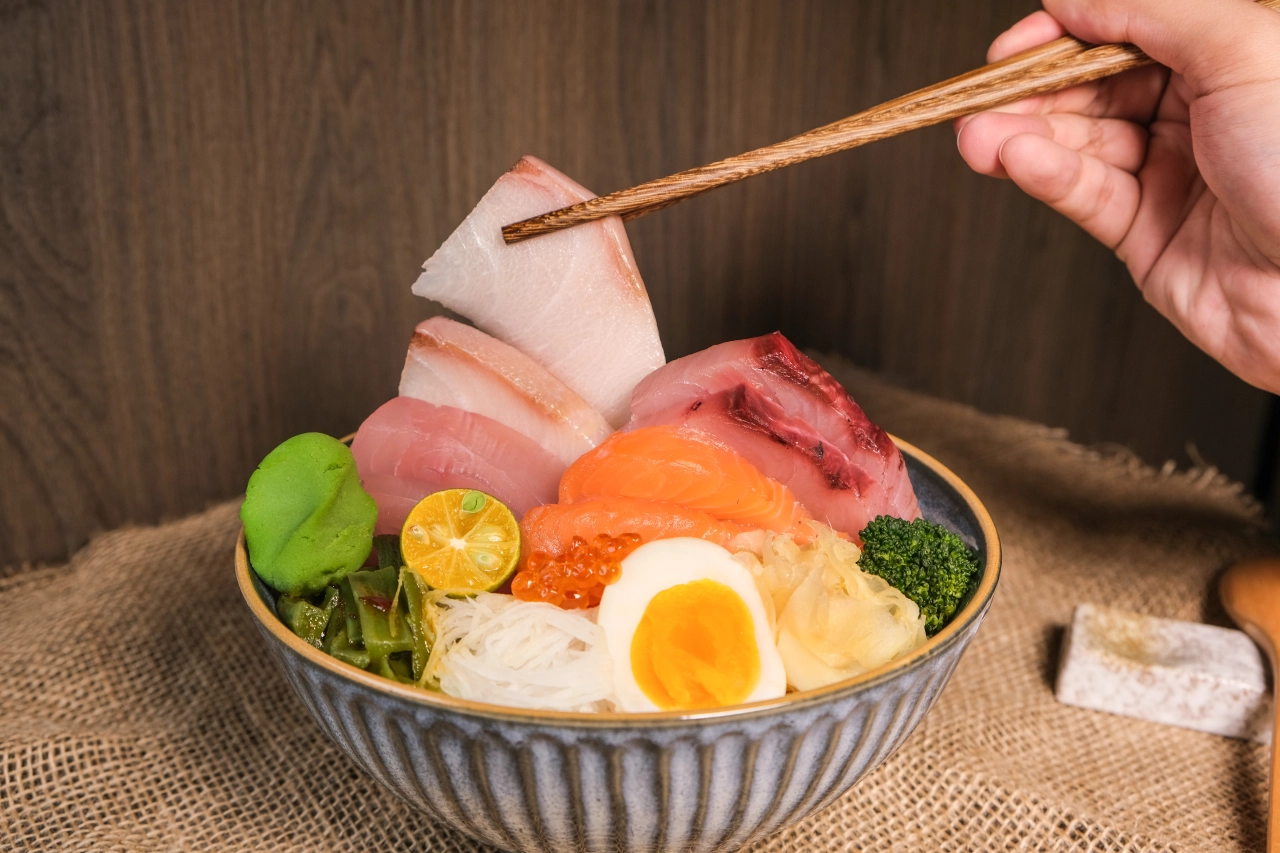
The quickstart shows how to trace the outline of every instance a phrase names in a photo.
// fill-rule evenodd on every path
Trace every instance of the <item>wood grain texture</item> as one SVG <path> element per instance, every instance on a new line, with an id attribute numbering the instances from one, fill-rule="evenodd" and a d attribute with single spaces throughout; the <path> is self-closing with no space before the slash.
<path id="1" fill-rule="evenodd" d="M 614 215 L 627 221 L 665 208 L 685 199 L 755 176 L 987 110 L 1033 96 L 1061 90 L 1153 63 L 1142 51 L 1128 44 L 1093 46 L 1072 37 L 1064 37 L 1000 61 L 980 67 L 823 126 L 770 145 L 610 193 L 504 226 L 501 235 L 509 244 Z"/>
<path id="2" fill-rule="evenodd" d="M 973 67 L 994 35 L 1035 5 L 1029 0 L 960 4 L 939 0 L 707 0 L 413 2 L 252 2 L 245 0 L 0 3 L 0 564 L 62 557 L 96 530 L 179 515 L 240 491 L 256 462 L 285 436 L 312 429 L 344 434 L 394 391 L 412 326 L 437 309 L 408 293 L 418 268 L 498 175 L 524 153 L 537 154 L 594 189 L 627 186 L 779 140 Z M 1267 398 L 1218 369 L 1148 308 L 1110 253 L 1009 185 L 968 173 L 946 128 L 934 128 L 734 185 L 628 226 L 669 356 L 778 327 L 801 345 L 840 352 L 928 392 L 1069 428 L 1080 440 L 1126 443 L 1157 464 L 1194 442 L 1201 455 L 1243 480 L 1252 478 Z"/>
<path id="3" fill-rule="evenodd" d="M 999 61 L 979 67 L 780 142 L 600 196 L 502 227 L 503 240 L 509 244 L 614 215 L 627 221 L 666 208 L 678 202 L 751 177 L 1002 106 L 1032 97 L 1060 91 L 1155 63 L 1133 44 L 1092 45 L 1068 35 Z M 1280 0 L 1254 0 L 1263 7 L 1280 9 Z"/>

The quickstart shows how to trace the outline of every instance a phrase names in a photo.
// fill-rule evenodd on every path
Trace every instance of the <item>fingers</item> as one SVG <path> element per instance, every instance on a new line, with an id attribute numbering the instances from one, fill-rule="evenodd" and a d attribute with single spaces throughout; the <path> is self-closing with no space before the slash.
<path id="1" fill-rule="evenodd" d="M 1153 119 L 1169 78 L 1169 70 L 1162 66 L 1150 66 L 1129 71 L 1113 77 L 1058 92 L 1026 99 L 997 108 L 994 112 L 1034 115 L 1045 115 L 1053 113 L 1074 113 L 1146 123 Z M 966 116 L 953 123 L 958 131 L 966 126 L 974 116 Z"/>
<path id="2" fill-rule="evenodd" d="M 1047 12 L 1040 10 L 1024 18 L 995 39 L 988 50 L 987 59 L 989 64 L 1061 37 L 1066 34 L 1065 28 Z"/>
<path id="3" fill-rule="evenodd" d="M 1196 96 L 1239 84 L 1280 77 L 1280 14 L 1248 0 L 1091 0 L 1043 0 L 1047 11 L 1073 34 L 1087 41 L 1100 43 L 1128 41 L 1134 43 L 1159 62 L 1186 76 Z"/>
<path id="4" fill-rule="evenodd" d="M 1169 77 L 1168 69 L 1161 66 L 1150 66 L 1129 71 L 1113 77 L 1058 92 L 1026 99 L 997 108 L 998 112 L 1040 115 L 1055 113 L 1077 113 L 1090 116 L 1113 118 L 1145 123 L 1152 120 Z M 957 127 L 963 127 L 971 117 L 957 121 Z"/>
<path id="5" fill-rule="evenodd" d="M 962 130 L 957 141 L 961 155 L 974 171 L 994 177 L 1009 177 L 1000 158 L 1000 152 L 1006 140 L 1022 134 L 1035 134 L 1054 141 L 1064 147 L 1098 159 L 1107 165 L 1132 173 L 1136 172 L 1144 161 L 1148 138 L 1145 128 L 1132 122 L 1110 119 L 1102 119 L 1073 114 L 1027 115 L 990 112 L 977 115 Z"/>
<path id="6" fill-rule="evenodd" d="M 1028 15 L 996 38 L 987 51 L 987 62 L 992 63 L 1056 39 L 1066 34 L 1065 29 L 1045 11 L 1041 10 Z M 1044 98 L 1034 98 L 997 108 L 1003 111 L 1014 112 L 1039 112 Z M 953 125 L 958 134 L 973 117 L 965 116 L 954 121 Z"/>
<path id="7" fill-rule="evenodd" d="M 1141 195 L 1136 177 L 1124 170 L 1108 164 L 1096 157 L 1078 152 L 1037 133 L 1022 133 L 1006 139 L 998 153 L 1000 163 L 1007 175 L 1027 194 L 1044 202 L 1077 223 L 1102 243 L 1114 250 L 1126 236 L 1137 212 Z"/>

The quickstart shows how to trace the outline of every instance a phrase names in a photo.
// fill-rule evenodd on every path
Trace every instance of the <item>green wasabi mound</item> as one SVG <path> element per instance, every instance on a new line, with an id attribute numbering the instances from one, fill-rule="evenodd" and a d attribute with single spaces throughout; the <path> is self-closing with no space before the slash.
<path id="1" fill-rule="evenodd" d="M 285 441 L 267 455 L 250 478 L 241 512 L 251 564 L 263 581 L 276 590 L 295 596 L 311 596 L 360 567 L 371 551 L 378 506 L 361 486 L 352 452 L 338 440 L 320 433 L 303 433 Z"/>

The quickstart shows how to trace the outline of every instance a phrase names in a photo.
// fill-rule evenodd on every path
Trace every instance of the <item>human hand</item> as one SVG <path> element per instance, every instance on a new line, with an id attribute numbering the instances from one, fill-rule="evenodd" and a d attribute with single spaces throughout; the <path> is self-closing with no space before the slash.
<path id="1" fill-rule="evenodd" d="M 991 62 L 1071 33 L 1092 43 L 1133 42 L 1161 64 L 1057 93 L 1033 98 L 957 121 L 958 147 L 967 164 L 984 175 L 1011 178 L 1021 189 L 1067 216 L 1117 253 L 1148 301 L 1192 341 L 1243 379 L 1280 394 L 1280 13 L 1243 0 L 1043 0 L 1046 10 L 1030 15 L 995 40 L 987 55 Z"/>

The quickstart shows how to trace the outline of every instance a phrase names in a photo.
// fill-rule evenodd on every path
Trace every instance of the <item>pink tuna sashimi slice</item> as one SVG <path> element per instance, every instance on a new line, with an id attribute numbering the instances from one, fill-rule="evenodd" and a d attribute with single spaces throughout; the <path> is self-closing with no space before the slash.
<path id="1" fill-rule="evenodd" d="M 566 466 L 527 437 L 487 417 L 446 406 L 437 406 L 409 397 L 396 397 L 379 407 L 361 425 L 351 446 L 362 484 L 378 505 L 377 533 L 398 533 L 411 508 L 426 495 L 448 488 L 473 488 L 490 494 L 507 504 L 518 518 L 534 506 L 556 501 L 559 480 Z"/>
<path id="2" fill-rule="evenodd" d="M 613 431 L 604 418 L 558 379 L 518 350 L 474 328 L 440 316 L 420 323 L 410 343 L 398 393 L 441 406 L 449 406 L 489 417 L 526 436 L 567 465 L 602 442 Z"/>
<path id="3" fill-rule="evenodd" d="M 653 312 L 620 218 L 613 217 L 512 245 L 504 244 L 499 230 L 505 225 L 591 198 L 595 195 L 537 158 L 525 156 L 494 184 L 464 221 L 424 265 L 424 272 L 412 286 L 413 293 L 439 302 L 472 320 L 479 328 L 524 352 L 571 388 L 616 427 L 626 421 L 631 392 L 640 379 L 665 362 Z"/>
<path id="4" fill-rule="evenodd" d="M 724 343 L 672 362 L 651 374 L 637 386 L 633 396 L 631 428 L 666 423 L 683 423 L 696 403 L 742 386 L 752 391 L 749 420 L 763 421 L 780 434 L 807 425 L 821 442 L 814 445 L 812 456 L 823 458 L 830 452 L 849 464 L 839 466 L 845 475 L 832 478 L 832 463 L 819 466 L 834 491 L 850 491 L 864 504 L 869 519 L 881 514 L 913 519 L 920 515 L 903 457 L 886 433 L 871 421 L 834 378 L 777 332 L 762 337 Z M 816 507 L 792 486 L 803 504 L 821 518 L 825 501 Z M 753 457 L 726 436 L 722 439 L 749 458 Z M 780 439 L 779 448 L 800 446 Z M 745 396 L 738 407 L 739 416 L 745 413 Z M 777 409 L 759 402 L 760 398 L 773 402 Z M 768 473 L 768 467 L 753 459 L 755 465 Z M 866 486 L 867 480 L 878 484 L 879 489 Z M 731 410 L 727 401 L 721 408 L 727 413 Z M 786 422 L 779 422 L 778 413 L 785 414 Z M 795 442 L 807 440 L 796 432 Z M 860 529 L 838 528 L 856 534 Z M 848 472 L 861 471 L 862 479 Z"/>

